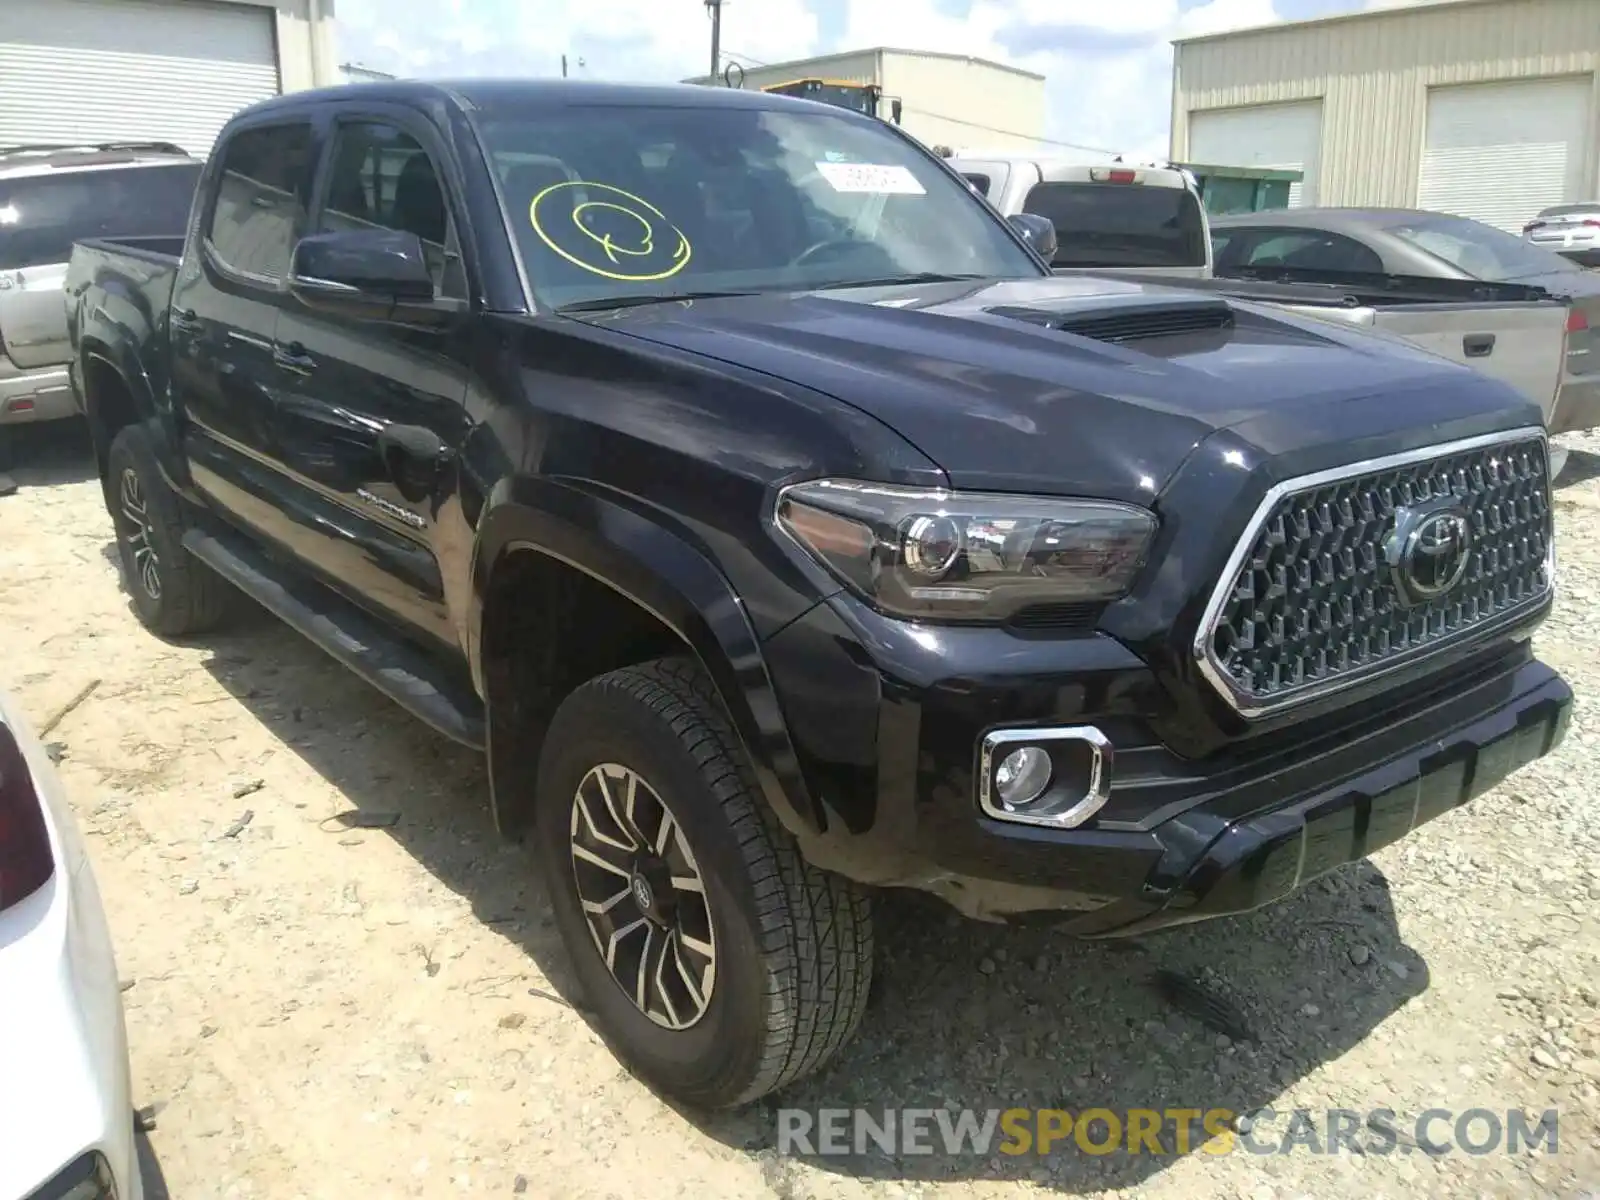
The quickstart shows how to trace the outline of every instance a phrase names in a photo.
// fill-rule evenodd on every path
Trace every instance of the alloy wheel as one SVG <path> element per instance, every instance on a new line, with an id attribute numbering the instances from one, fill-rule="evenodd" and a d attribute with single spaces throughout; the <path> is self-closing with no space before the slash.
<path id="1" fill-rule="evenodd" d="M 681 826 L 658 793 L 637 771 L 609 762 L 592 768 L 579 784 L 572 801 L 570 843 L 575 884 L 582 911 L 596 947 L 613 979 L 639 1010 L 657 1025 L 674 1030 L 688 1029 L 704 1016 L 715 986 L 716 962 L 715 939 L 703 877 Z"/>
<path id="2" fill-rule="evenodd" d="M 152 528 L 147 505 L 138 475 L 132 468 L 122 470 L 120 484 L 120 506 L 125 524 L 123 536 L 132 555 L 134 571 L 142 588 L 152 600 L 160 600 L 162 595 L 159 562 L 152 538 Z"/>

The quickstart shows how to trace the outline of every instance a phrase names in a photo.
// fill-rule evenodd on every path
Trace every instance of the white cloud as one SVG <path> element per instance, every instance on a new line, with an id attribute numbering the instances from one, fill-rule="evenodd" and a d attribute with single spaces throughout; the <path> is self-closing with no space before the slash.
<path id="1" fill-rule="evenodd" d="M 885 45 L 960 53 L 1003 61 L 1047 76 L 1047 136 L 1061 141 L 1146 155 L 1165 153 L 1170 110 L 1171 38 L 1277 20 L 1272 0 L 1212 0 L 1196 6 L 1177 0 L 973 0 L 966 16 L 954 16 L 937 0 L 730 0 L 723 8 L 722 46 L 749 61 L 770 63 L 859 46 Z M 691 0 L 337 0 L 343 53 L 369 66 L 411 75 L 553 75 L 566 53 L 576 73 L 612 79 L 675 80 L 705 72 L 709 53 L 707 12 Z M 836 5 L 845 11 L 844 31 L 824 44 L 814 4 Z"/>

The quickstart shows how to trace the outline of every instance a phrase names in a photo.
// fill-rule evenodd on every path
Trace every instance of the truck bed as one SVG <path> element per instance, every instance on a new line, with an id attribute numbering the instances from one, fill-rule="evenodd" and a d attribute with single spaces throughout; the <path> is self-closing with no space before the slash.
<path id="1" fill-rule="evenodd" d="M 75 242 L 63 285 L 70 359 L 78 362 L 85 348 L 80 345 L 85 313 L 99 311 L 127 335 L 126 347 L 138 353 L 143 379 L 156 395 L 165 389 L 167 369 L 166 322 L 171 297 L 180 267 L 183 235 L 170 236 L 91 239 Z M 81 410 L 84 401 L 80 390 L 77 399 Z M 81 389 L 81 380 L 74 379 L 74 389 Z"/>
<path id="2" fill-rule="evenodd" d="M 1394 336 L 1507 383 L 1539 405 L 1548 425 L 1565 367 L 1568 305 L 1537 286 L 1390 275 L 1350 275 L 1289 269 L 1252 272 L 1252 278 L 1196 278 L 1138 273 L 1138 282 L 1213 293 L 1278 306 L 1303 316 L 1363 327 Z M 1112 277 L 1134 277 L 1129 273 L 1103 269 L 1091 273 Z"/>

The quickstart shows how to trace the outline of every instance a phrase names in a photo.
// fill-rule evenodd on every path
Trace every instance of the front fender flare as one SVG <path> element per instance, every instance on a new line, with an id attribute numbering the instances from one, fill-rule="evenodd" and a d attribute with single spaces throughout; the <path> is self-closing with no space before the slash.
<path id="1" fill-rule="evenodd" d="M 798 837 L 822 832 L 824 817 L 807 789 L 758 637 L 740 600 L 716 563 L 683 536 L 613 497 L 598 495 L 570 481 L 519 477 L 502 481 L 488 496 L 477 528 L 466 638 L 473 679 L 481 695 L 488 695 L 482 652 L 482 624 L 493 573 L 511 554 L 528 549 L 552 557 L 602 582 L 655 616 L 688 645 L 710 677 L 743 742 L 762 792 L 784 825 Z"/>

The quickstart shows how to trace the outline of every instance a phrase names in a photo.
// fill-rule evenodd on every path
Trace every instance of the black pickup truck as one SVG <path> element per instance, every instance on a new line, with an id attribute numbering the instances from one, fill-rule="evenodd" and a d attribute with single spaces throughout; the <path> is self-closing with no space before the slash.
<path id="1" fill-rule="evenodd" d="M 703 1106 L 742 1104 L 817 1069 L 858 1026 L 872 974 L 871 889 L 920 888 L 983 920 L 1053 919 L 1080 936 L 1121 936 L 1259 907 L 1459 806 L 1559 743 L 1572 693 L 1530 648 L 1554 594 L 1550 481 L 1539 409 L 1504 385 L 1397 342 L 1228 297 L 1122 280 L 1053 277 L 1032 247 L 1037 226 L 1001 220 L 942 162 L 890 124 L 800 100 L 727 89 L 497 81 L 375 84 L 296 93 L 246 109 L 225 128 L 204 172 L 181 248 L 80 243 L 68 270 L 74 368 L 136 612 L 159 635 L 200 633 L 243 591 L 445 735 L 488 752 L 494 818 L 509 837 L 530 833 L 594 1021 L 622 1059 L 658 1088 Z"/>

